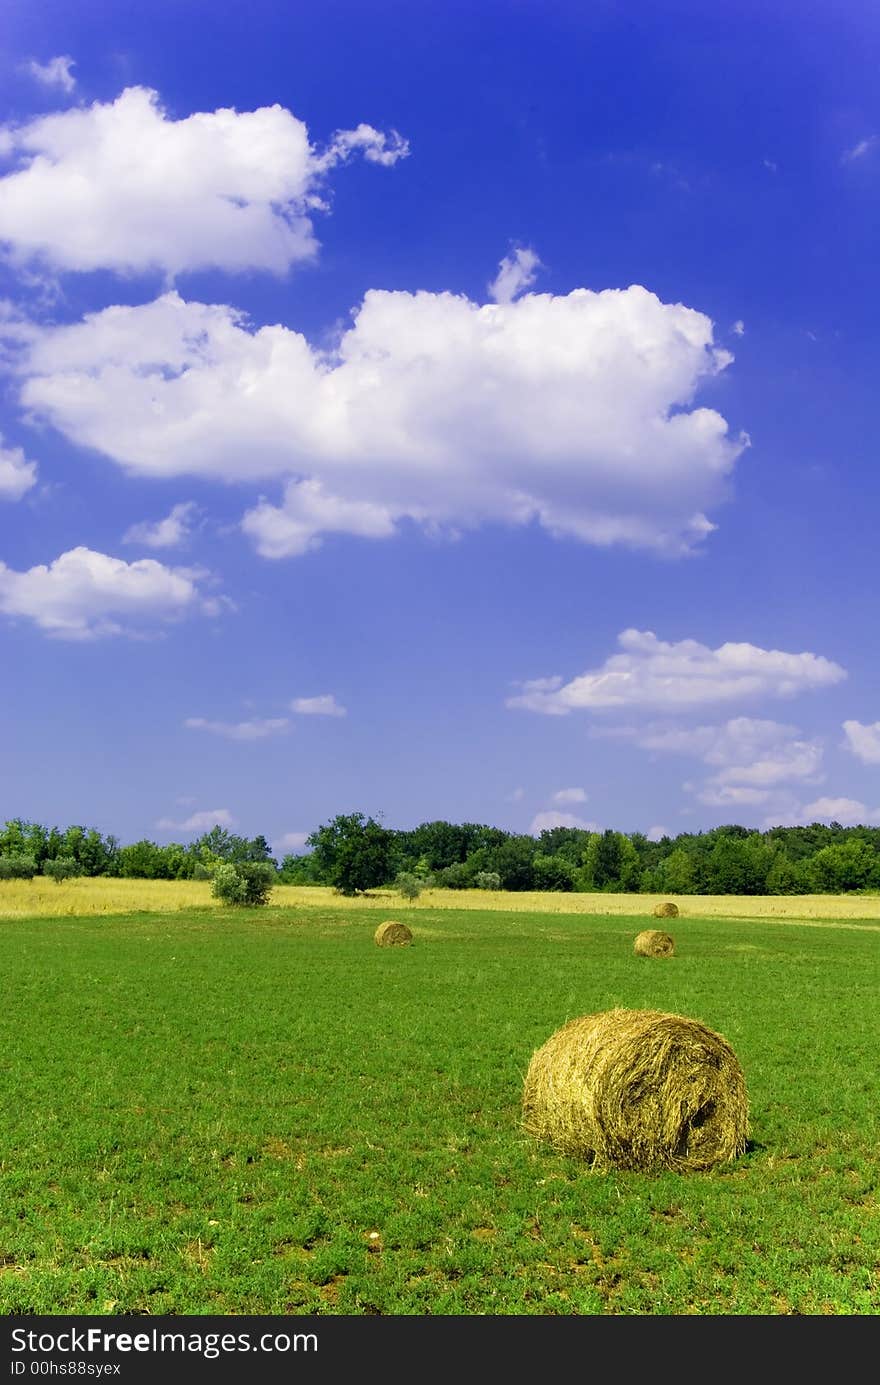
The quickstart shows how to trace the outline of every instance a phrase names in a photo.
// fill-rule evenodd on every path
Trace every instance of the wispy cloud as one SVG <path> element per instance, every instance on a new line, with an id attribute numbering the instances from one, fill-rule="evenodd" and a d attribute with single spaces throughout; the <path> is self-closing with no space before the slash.
<path id="1" fill-rule="evenodd" d="M 201 730 L 228 739 L 238 741 L 254 741 L 280 734 L 288 729 L 290 721 L 286 718 L 254 719 L 233 723 L 196 717 L 186 719 L 184 724 L 188 729 Z"/>
<path id="2" fill-rule="evenodd" d="M 123 544 L 138 544 L 154 549 L 161 549 L 179 546 L 188 538 L 192 528 L 192 522 L 198 508 L 194 502 L 183 502 L 174 506 L 168 515 L 156 522 L 144 521 L 130 526 L 123 536 Z"/>
<path id="3" fill-rule="evenodd" d="M 501 259 L 497 276 L 488 286 L 489 295 L 498 304 L 508 304 L 513 302 L 519 294 L 532 285 L 541 266 L 541 261 L 533 249 L 525 247 L 515 249 L 512 255 Z"/>
<path id="4" fill-rule="evenodd" d="M 75 62 L 68 54 L 50 58 L 47 62 L 42 64 L 33 59 L 24 65 L 24 70 L 44 87 L 56 87 L 69 94 L 73 92 L 76 86 L 76 82 L 71 69 L 75 66 Z"/>
<path id="5" fill-rule="evenodd" d="M 293 699 L 290 704 L 291 710 L 300 715 L 343 717 L 347 715 L 347 709 L 336 702 L 334 695 L 331 693 L 312 697 L 301 697 Z"/>
<path id="6" fill-rule="evenodd" d="M 862 802 L 846 797 L 821 797 L 801 808 L 801 821 L 808 823 L 814 821 L 836 821 L 844 825 L 876 824 L 880 819 L 880 809 L 871 810 Z"/>
<path id="7" fill-rule="evenodd" d="M 845 164 L 853 162 L 863 158 L 876 146 L 879 137 L 876 134 L 862 139 L 841 155 L 841 162 Z"/>
<path id="8" fill-rule="evenodd" d="M 235 825 L 235 819 L 227 808 L 215 808 L 217 809 L 197 811 L 184 820 L 180 821 L 164 818 L 157 821 L 156 826 L 160 830 L 191 831 L 209 831 L 216 825 L 225 828 L 230 828 Z"/>

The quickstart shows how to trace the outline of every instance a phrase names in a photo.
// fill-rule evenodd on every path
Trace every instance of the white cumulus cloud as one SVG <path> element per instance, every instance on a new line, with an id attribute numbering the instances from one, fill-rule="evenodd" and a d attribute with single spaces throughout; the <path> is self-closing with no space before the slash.
<path id="1" fill-rule="evenodd" d="M 76 65 L 74 60 L 68 55 L 61 55 L 50 58 L 42 64 L 35 60 L 31 60 L 24 65 L 24 70 L 44 87 L 56 87 L 68 94 L 72 93 L 77 85 L 71 69 Z"/>
<path id="2" fill-rule="evenodd" d="M 550 533 L 602 546 L 620 544 L 677 555 L 695 549 L 714 528 L 704 512 L 726 499 L 728 477 L 747 438 L 732 439 L 719 412 L 693 403 L 698 389 L 727 366 L 732 357 L 714 346 L 712 324 L 703 314 L 634 286 L 624 290 L 575 290 L 565 296 L 527 294 L 513 303 L 481 305 L 450 293 L 370 291 L 333 352 L 315 350 L 303 336 L 279 324 L 255 330 L 231 307 L 187 302 L 173 292 L 138 307 L 115 306 L 89 315 L 79 324 L 16 333 L 23 406 L 77 444 L 101 452 L 129 471 L 146 477 L 191 475 L 250 482 L 276 477 L 287 485 L 280 506 L 265 498 L 245 516 L 244 527 L 268 558 L 303 553 L 326 531 L 387 538 L 404 517 L 429 527 L 538 524 Z"/>
<path id="3" fill-rule="evenodd" d="M 155 270 L 171 277 L 185 271 L 217 268 L 228 271 L 264 270 L 280 274 L 317 253 L 311 215 L 327 207 L 320 194 L 326 173 L 358 149 L 373 163 L 391 164 L 406 153 L 406 144 L 396 133 L 388 137 L 366 125 L 337 133 L 323 155 L 313 148 L 306 125 L 280 104 L 245 112 L 224 108 L 175 120 L 166 113 L 155 90 L 130 86 L 115 100 L 44 116 L 22 125 L 0 127 L 0 141 L 18 164 L 0 180 L 0 237 L 16 262 L 37 261 L 57 271 L 110 270 L 125 274 Z"/>
<path id="4" fill-rule="evenodd" d="M 6 447 L 0 434 L 0 500 L 16 501 L 35 485 L 37 477 L 37 464 L 28 460 L 20 447 Z"/>
<path id="5" fill-rule="evenodd" d="M 561 804 L 568 803 L 582 803 L 587 801 L 588 796 L 584 789 L 580 787 L 572 787 L 558 790 L 553 795 L 553 802 Z"/>
<path id="6" fill-rule="evenodd" d="M 674 709 L 763 696 L 785 698 L 810 689 L 836 684 L 847 676 L 845 670 L 826 658 L 809 652 L 793 653 L 765 649 L 746 643 L 725 643 L 714 650 L 690 638 L 674 643 L 661 641 L 653 632 L 627 629 L 617 637 L 622 652 L 609 657 L 603 665 L 566 683 L 558 676 L 524 682 L 521 692 L 507 700 L 507 705 L 550 715 L 565 715 L 573 711 L 641 707 Z"/>
<path id="7" fill-rule="evenodd" d="M 856 720 L 848 720 L 843 723 L 846 740 L 846 747 L 855 755 L 866 764 L 880 764 L 880 721 L 870 724 L 863 724 Z"/>
<path id="8" fill-rule="evenodd" d="M 145 521 L 131 526 L 124 535 L 122 541 L 127 544 L 137 544 L 156 549 L 179 546 L 187 539 L 191 531 L 192 523 L 197 507 L 194 502 L 181 502 L 173 507 L 169 514 L 159 521 L 153 522 Z"/>
<path id="9" fill-rule="evenodd" d="M 533 819 L 528 830 L 528 835 L 539 836 L 542 831 L 558 827 L 564 827 L 577 828 L 590 831 L 597 831 L 601 830 L 595 822 L 583 819 L 573 814 L 551 810 L 538 813 Z"/>
<path id="10" fill-rule="evenodd" d="M 660 824 L 655 824 L 650 827 L 646 834 L 647 840 L 654 842 L 659 842 L 665 837 L 670 837 L 673 835 L 667 828 Z"/>
<path id="11" fill-rule="evenodd" d="M 186 719 L 184 725 L 189 729 L 203 730 L 226 739 L 241 741 L 254 741 L 282 733 L 289 727 L 288 718 L 268 718 L 247 720 L 233 723 L 196 717 Z"/>
<path id="12" fill-rule="evenodd" d="M 287 854 L 301 854 L 307 846 L 307 839 L 310 833 L 302 832 L 288 832 L 273 841 L 273 849 L 276 856 L 282 857 Z"/>
<path id="13" fill-rule="evenodd" d="M 335 696 L 331 693 L 310 697 L 297 697 L 290 702 L 291 710 L 300 715 L 313 715 L 337 717 L 343 717 L 347 715 L 347 709 L 336 702 Z"/>
<path id="14" fill-rule="evenodd" d="M 15 571 L 0 561 L 0 612 L 10 617 L 27 618 L 52 637 L 81 640 L 136 632 L 198 612 L 216 615 L 217 601 L 204 597 L 199 583 L 209 575 L 199 569 L 170 568 L 153 559 L 141 559 L 131 563 L 81 546 L 64 553 L 48 565 L 39 565 L 25 571 Z"/>
<path id="15" fill-rule="evenodd" d="M 324 535 L 339 533 L 365 538 L 381 539 L 390 537 L 395 531 L 394 517 L 385 507 L 362 500 L 347 500 L 327 494 L 320 482 L 311 480 L 288 482 L 282 503 L 279 507 L 263 499 L 243 516 L 241 528 L 253 540 L 260 556 L 272 559 L 298 556 L 319 546 Z"/>
<path id="16" fill-rule="evenodd" d="M 349 158 L 353 152 L 361 152 L 366 161 L 389 168 L 409 153 L 409 143 L 394 129 L 387 134 L 379 131 L 370 125 L 363 122 L 353 129 L 337 131 L 324 155 L 313 155 L 313 163 L 316 171 L 326 171 Z"/>

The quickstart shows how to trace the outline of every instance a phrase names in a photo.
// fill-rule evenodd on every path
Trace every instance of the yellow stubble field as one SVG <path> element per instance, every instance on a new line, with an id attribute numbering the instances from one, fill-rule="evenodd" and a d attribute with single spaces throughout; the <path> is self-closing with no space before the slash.
<path id="1" fill-rule="evenodd" d="M 828 924 L 876 923 L 880 929 L 880 895 L 700 896 L 589 893 L 511 892 L 475 890 L 426 890 L 412 903 L 405 901 L 392 889 L 375 890 L 352 899 L 341 896 L 330 887 L 278 885 L 273 889 L 269 904 L 274 908 L 320 907 L 326 909 L 368 908 L 405 915 L 427 909 L 502 910 L 512 912 L 601 915 L 652 916 L 654 905 L 666 899 L 676 903 L 682 917 L 748 918 Z M 70 880 L 59 885 L 37 876 L 31 881 L 0 881 L 0 918 L 55 917 L 174 911 L 225 907 L 212 897 L 210 881 L 167 881 L 99 878 Z"/>

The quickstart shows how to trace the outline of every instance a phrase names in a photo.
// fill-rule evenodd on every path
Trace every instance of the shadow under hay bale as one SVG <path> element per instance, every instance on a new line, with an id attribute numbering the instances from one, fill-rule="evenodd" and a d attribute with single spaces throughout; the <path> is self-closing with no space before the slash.
<path id="1" fill-rule="evenodd" d="M 639 932 L 634 941 L 634 951 L 636 955 L 648 957 L 669 957 L 674 955 L 675 945 L 673 937 L 667 932 L 652 929 Z"/>
<path id="2" fill-rule="evenodd" d="M 413 933 L 405 923 L 389 920 L 379 925 L 374 935 L 374 942 L 380 946 L 406 946 L 412 941 Z"/>
<path id="3" fill-rule="evenodd" d="M 659 918 L 678 917 L 680 912 L 678 906 L 673 902 L 667 901 L 656 904 L 653 909 L 653 916 Z"/>
<path id="4" fill-rule="evenodd" d="M 745 1151 L 748 1137 L 748 1098 L 742 1069 L 728 1040 L 694 1019 L 658 1011 L 619 1008 L 571 1020 L 534 1053 L 525 1078 L 522 1101 L 522 1128 L 564 1153 L 587 1161 L 593 1170 L 702 1171 L 733 1160 Z"/>

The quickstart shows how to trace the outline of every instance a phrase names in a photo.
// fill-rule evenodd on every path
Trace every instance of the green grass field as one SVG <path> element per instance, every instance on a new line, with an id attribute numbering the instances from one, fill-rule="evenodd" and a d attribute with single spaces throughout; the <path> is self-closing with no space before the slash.
<path id="1" fill-rule="evenodd" d="M 880 1312 L 880 1176 L 877 1073 L 880 1050 L 880 943 L 876 925 L 830 926 L 692 916 L 671 921 L 678 953 L 668 960 L 635 959 L 631 944 L 645 917 L 397 908 L 416 934 L 405 950 L 374 947 L 375 909 L 325 906 L 243 912 L 207 910 L 3 922 L 0 1024 L 0 1312 L 12 1313 L 167 1314 L 875 1314 Z M 706 1175 L 595 1174 L 526 1138 L 519 1129 L 520 1086 L 533 1050 L 568 1018 L 618 1005 L 661 1008 L 697 1018 L 728 1037 L 745 1071 L 751 1106 L 751 1144 L 744 1158 Z"/>

